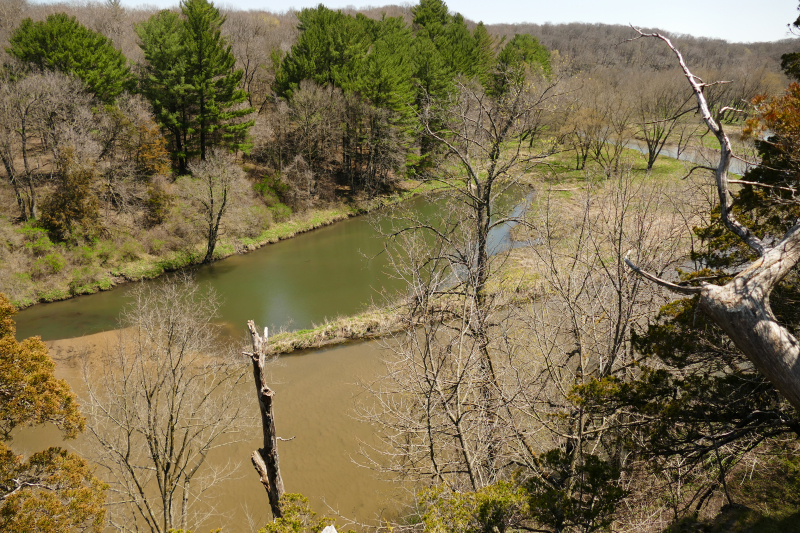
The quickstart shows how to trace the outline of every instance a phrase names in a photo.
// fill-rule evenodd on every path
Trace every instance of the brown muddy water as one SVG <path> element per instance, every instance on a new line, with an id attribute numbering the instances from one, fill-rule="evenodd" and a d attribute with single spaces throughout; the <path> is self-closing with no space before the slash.
<path id="1" fill-rule="evenodd" d="M 364 522 L 395 518 L 399 504 L 409 498 L 400 485 L 379 478 L 371 470 L 358 466 L 360 443 L 376 444 L 376 439 L 370 426 L 352 418 L 353 406 L 361 391 L 358 381 L 372 379 L 382 368 L 380 342 L 373 341 L 284 356 L 270 366 L 271 385 L 275 391 L 276 428 L 281 437 L 295 439 L 279 443 L 281 467 L 287 492 L 300 492 L 309 498 L 311 506 L 318 513 L 333 517 L 337 512 L 342 516 Z M 237 476 L 220 484 L 206 496 L 223 514 L 194 529 L 199 533 L 222 527 L 224 532 L 254 531 L 270 518 L 267 496 L 249 460 L 252 451 L 261 446 L 261 427 L 256 425 L 252 432 L 252 439 L 221 448 L 216 457 L 210 456 L 207 463 L 226 464 L 228 460 L 239 464 Z M 55 362 L 57 376 L 66 379 L 79 396 L 84 391 L 80 354 L 87 349 L 95 353 L 114 341 L 115 331 L 80 338 L 47 342 Z M 25 428 L 15 435 L 12 445 L 18 453 L 28 454 L 50 446 L 65 446 L 79 452 L 86 447 L 86 435 L 65 443 L 54 426 Z M 258 412 L 253 384 L 248 381 L 253 390 L 253 415 Z"/>

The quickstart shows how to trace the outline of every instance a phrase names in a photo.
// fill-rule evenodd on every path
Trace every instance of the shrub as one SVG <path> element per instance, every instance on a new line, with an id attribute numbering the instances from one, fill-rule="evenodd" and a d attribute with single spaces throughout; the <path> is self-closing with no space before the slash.
<path id="1" fill-rule="evenodd" d="M 237 229 L 236 234 L 250 238 L 255 238 L 265 229 L 269 228 L 272 223 L 272 213 L 269 209 L 262 205 L 252 205 L 244 211 L 243 215 Z"/>
<path id="2" fill-rule="evenodd" d="M 142 245 L 135 241 L 131 240 L 126 240 L 119 248 L 119 253 L 121 258 L 126 261 L 135 261 L 139 259 L 144 251 Z"/>
<path id="3" fill-rule="evenodd" d="M 39 258 L 31 264 L 31 277 L 34 279 L 41 279 L 49 275 L 60 272 L 66 265 L 66 260 L 60 253 L 55 252 Z"/>
<path id="4" fill-rule="evenodd" d="M 287 220 L 292 215 L 292 210 L 286 204 L 278 203 L 271 207 L 270 210 L 273 220 L 277 223 L 283 222 Z"/>
<path id="5" fill-rule="evenodd" d="M 283 196 L 288 191 L 288 186 L 280 180 L 280 176 L 279 174 L 274 177 L 265 176 L 258 182 L 254 185 L 254 189 L 267 206 L 268 207 L 272 207 L 280 203 Z"/>
<path id="6" fill-rule="evenodd" d="M 165 241 L 155 238 L 151 238 L 148 242 L 147 248 L 149 253 L 153 255 L 158 255 L 164 250 L 165 246 Z"/>
<path id="7" fill-rule="evenodd" d="M 115 244 L 111 241 L 95 241 L 95 254 L 101 265 L 105 264 L 110 262 L 114 255 L 115 249 Z"/>
<path id="8" fill-rule="evenodd" d="M 61 271 L 66 265 L 66 260 L 59 252 L 55 252 L 45 256 L 44 260 L 50 267 L 53 273 L 57 273 Z"/>
<path id="9" fill-rule="evenodd" d="M 159 183 L 154 183 L 149 187 L 147 192 L 145 220 L 146 227 L 153 227 L 164 223 L 166 219 L 173 202 L 173 197 L 167 193 L 163 187 Z"/>
<path id="10" fill-rule="evenodd" d="M 68 283 L 71 294 L 79 294 L 87 292 L 92 292 L 92 288 L 97 282 L 101 275 L 100 269 L 95 266 L 84 266 L 73 271 L 71 281 Z"/>
<path id="11" fill-rule="evenodd" d="M 62 164 L 66 169 L 61 174 L 61 181 L 56 191 L 42 202 L 41 209 L 41 224 L 57 239 L 63 241 L 78 241 L 84 238 L 92 238 L 100 234 L 101 230 L 98 200 L 92 189 L 95 173 L 95 169 L 82 167 L 72 168 L 71 155 L 67 154 Z"/>
<path id="12" fill-rule="evenodd" d="M 91 245 L 82 245 L 77 247 L 73 250 L 75 263 L 82 265 L 89 265 L 93 263 L 95 259 L 95 251 Z"/>
<path id="13" fill-rule="evenodd" d="M 42 228 L 27 225 L 19 230 L 24 236 L 27 242 L 24 244 L 25 248 L 31 250 L 34 255 L 38 257 L 45 255 L 53 248 L 53 244 L 48 235 L 46 230 Z"/>

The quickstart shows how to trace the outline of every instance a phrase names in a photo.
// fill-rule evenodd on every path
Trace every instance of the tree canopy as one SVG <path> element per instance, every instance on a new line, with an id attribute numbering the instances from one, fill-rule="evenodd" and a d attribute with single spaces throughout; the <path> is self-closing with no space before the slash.
<path id="1" fill-rule="evenodd" d="M 203 161 L 212 147 L 219 146 L 234 150 L 250 150 L 246 135 L 253 122 L 247 118 L 254 110 L 245 104 L 248 95 L 239 87 L 244 71 L 235 68 L 235 60 L 230 45 L 222 35 L 221 28 L 225 20 L 213 3 L 203 0 L 187 0 L 181 3 L 181 15 L 167 11 L 158 13 L 136 28 L 147 63 L 143 67 L 142 90 L 153 106 L 157 121 L 168 134 L 176 167 L 180 173 L 186 173 L 189 157 L 199 156 Z"/>
<path id="2" fill-rule="evenodd" d="M 54 365 L 43 342 L 37 336 L 18 342 L 15 337 L 16 329 L 13 317 L 16 311 L 6 297 L 0 292 L 0 499 L 0 529 L 7 532 L 49 531 L 65 532 L 77 527 L 101 532 L 104 520 L 104 486 L 94 475 L 91 468 L 81 457 L 59 448 L 51 448 L 35 453 L 25 460 L 8 446 L 13 430 L 19 427 L 52 423 L 60 429 L 64 438 L 73 438 L 84 429 L 85 421 L 79 411 L 76 398 L 65 381 L 54 378 Z"/>
<path id="3" fill-rule="evenodd" d="M 135 80 L 127 60 L 108 38 L 83 26 L 74 18 L 62 13 L 49 15 L 45 21 L 34 22 L 29 18 L 25 19 L 10 37 L 10 46 L 7 50 L 9 54 L 42 70 L 56 70 L 78 77 L 86 85 L 87 90 L 103 102 L 111 102 L 124 91 L 132 91 L 135 86 Z"/>

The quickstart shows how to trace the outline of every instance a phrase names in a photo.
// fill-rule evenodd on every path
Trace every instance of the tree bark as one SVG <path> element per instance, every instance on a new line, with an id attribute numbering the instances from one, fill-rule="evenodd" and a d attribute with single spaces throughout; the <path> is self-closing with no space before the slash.
<path id="1" fill-rule="evenodd" d="M 262 338 L 258 333 L 253 321 L 247 321 L 253 346 L 253 352 L 245 354 L 250 356 L 253 362 L 253 370 L 257 395 L 261 414 L 264 443 L 264 447 L 253 452 L 251 459 L 268 494 L 271 509 L 274 518 L 281 518 L 280 498 L 285 492 L 279 466 L 279 459 L 277 447 L 277 436 L 274 423 L 273 402 L 274 393 L 266 383 L 264 370 L 267 358 L 265 347 L 267 336 L 266 327 Z"/>
<path id="2" fill-rule="evenodd" d="M 787 274 L 800 260 L 800 227 L 795 226 L 779 244 L 724 286 L 705 285 L 700 294 L 700 306 L 726 333 L 756 367 L 796 409 L 800 410 L 800 345 L 794 335 L 777 321 L 769 306 L 769 296 L 775 284 Z"/>

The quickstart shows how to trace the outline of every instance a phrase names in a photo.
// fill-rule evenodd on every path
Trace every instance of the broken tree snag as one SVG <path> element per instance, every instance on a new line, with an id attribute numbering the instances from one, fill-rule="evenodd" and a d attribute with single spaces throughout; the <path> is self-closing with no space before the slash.
<path id="1" fill-rule="evenodd" d="M 262 422 L 264 444 L 262 448 L 253 452 L 251 459 L 268 494 L 271 510 L 274 518 L 281 518 L 280 498 L 284 493 L 284 486 L 280 472 L 277 445 L 278 438 L 275 429 L 273 407 L 273 401 L 274 393 L 266 383 L 265 368 L 267 357 L 266 353 L 267 329 L 265 328 L 263 337 L 259 335 L 253 321 L 248 321 L 248 328 L 250 332 L 253 348 L 253 352 L 244 352 L 252 358 L 255 384 Z"/>
<path id="2" fill-rule="evenodd" d="M 626 258 L 626 262 L 634 271 L 648 279 L 675 292 L 686 294 L 699 293 L 699 306 L 731 339 L 734 343 L 754 365 L 796 409 L 800 410 L 800 343 L 788 329 L 777 322 L 768 301 L 773 288 L 800 262 L 800 223 L 795 223 L 779 242 L 769 246 L 736 219 L 731 211 L 732 201 L 729 191 L 728 169 L 732 155 L 731 143 L 723 129 L 721 121 L 713 117 L 702 90 L 709 85 L 690 72 L 681 54 L 667 38 L 657 33 L 646 34 L 635 28 L 639 36 L 634 38 L 650 37 L 662 40 L 674 52 L 695 95 L 705 123 L 718 139 L 721 147 L 718 165 L 714 170 L 716 185 L 720 203 L 720 217 L 726 227 L 757 253 L 760 257 L 722 287 L 705 283 L 698 287 L 684 287 L 673 284 L 642 271 Z"/>

